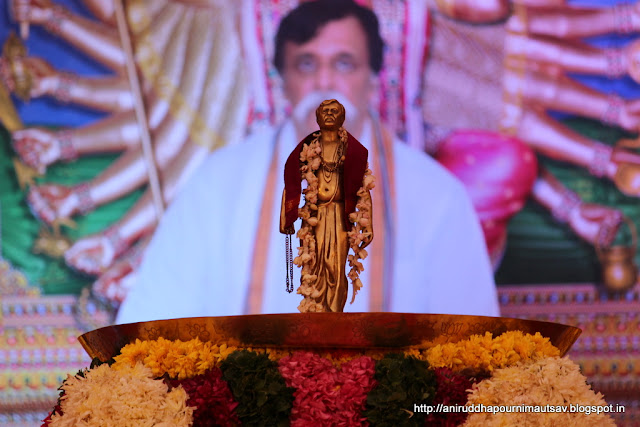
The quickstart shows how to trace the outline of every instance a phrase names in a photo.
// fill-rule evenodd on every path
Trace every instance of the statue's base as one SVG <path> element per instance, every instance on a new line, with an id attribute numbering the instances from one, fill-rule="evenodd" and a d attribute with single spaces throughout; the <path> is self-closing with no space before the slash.
<path id="1" fill-rule="evenodd" d="M 90 356 L 105 361 L 118 354 L 123 346 L 136 340 L 154 340 L 159 338 L 186 341 L 196 338 L 205 341 L 247 347 L 318 348 L 350 348 L 354 349 L 375 348 L 399 349 L 409 347 L 428 348 L 434 345 L 460 341 L 476 334 L 492 333 L 494 337 L 508 331 L 520 331 L 533 334 L 539 332 L 560 350 L 561 356 L 566 353 L 581 333 L 579 328 L 555 323 L 508 318 L 460 315 L 391 313 L 307 313 L 303 314 L 275 314 L 171 319 L 109 326 L 86 333 L 78 338 Z"/>

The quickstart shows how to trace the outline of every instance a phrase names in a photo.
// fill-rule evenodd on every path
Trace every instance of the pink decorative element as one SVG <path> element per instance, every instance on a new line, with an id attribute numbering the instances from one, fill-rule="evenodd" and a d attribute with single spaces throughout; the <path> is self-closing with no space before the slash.
<path id="1" fill-rule="evenodd" d="M 571 212 L 575 209 L 581 204 L 581 200 L 576 193 L 570 190 L 566 189 L 562 196 L 562 203 L 558 204 L 551 212 L 553 217 L 558 221 L 564 223 L 568 222 Z"/>
<path id="2" fill-rule="evenodd" d="M 73 76 L 68 73 L 61 73 L 58 78 L 58 83 L 52 95 L 59 101 L 63 103 L 69 103 L 71 99 L 71 93 L 70 93 L 73 82 Z"/>
<path id="3" fill-rule="evenodd" d="M 614 18 L 617 27 L 618 33 L 623 34 L 629 34 L 634 31 L 633 22 L 634 4 L 620 3 L 613 6 Z"/>
<path id="4" fill-rule="evenodd" d="M 193 414 L 194 425 L 209 425 L 230 426 L 241 425 L 238 417 L 234 410 L 238 405 L 234 398 L 232 393 L 219 368 L 215 367 L 202 374 L 191 378 L 180 380 L 168 380 L 167 382 L 173 387 L 183 386 L 188 395 L 187 405 L 196 408 Z"/>
<path id="5" fill-rule="evenodd" d="M 78 153 L 73 145 L 72 140 L 73 131 L 69 129 L 57 132 L 56 137 L 60 145 L 60 159 L 66 161 L 70 161 L 74 160 L 78 158 Z"/>
<path id="6" fill-rule="evenodd" d="M 109 241 L 116 255 L 118 255 L 124 252 L 128 247 L 128 242 L 119 234 L 119 230 L 115 227 L 109 227 L 104 233 L 105 236 Z"/>
<path id="7" fill-rule="evenodd" d="M 603 248 L 607 248 L 612 244 L 615 239 L 618 229 L 622 223 L 624 219 L 622 212 L 618 210 L 616 210 L 611 213 L 607 215 L 602 219 L 597 239 L 598 245 Z"/>
<path id="8" fill-rule="evenodd" d="M 0 58 L 0 81 L 2 81 L 9 91 L 13 91 L 15 87 L 13 80 L 12 75 L 11 69 L 8 63 L 8 60 L 4 58 Z"/>
<path id="9" fill-rule="evenodd" d="M 352 360 L 343 364 L 340 368 L 336 368 L 329 360 L 311 352 L 298 352 L 279 361 L 279 369 L 286 382 L 287 386 L 296 388 L 294 394 L 295 398 L 291 414 L 291 426 L 298 426 L 318 425 L 331 419 L 332 425 L 362 425 L 365 420 L 361 415 L 366 403 L 366 396 L 376 383 L 373 377 L 375 370 L 375 362 L 370 357 L 364 356 Z"/>
<path id="10" fill-rule="evenodd" d="M 91 195 L 91 189 L 88 183 L 81 183 L 73 188 L 78 198 L 78 209 L 80 213 L 84 215 L 92 211 L 96 206 L 95 202 Z"/>
<path id="11" fill-rule="evenodd" d="M 58 36 L 61 32 L 62 24 L 68 18 L 68 14 L 66 10 L 61 6 L 57 5 L 52 8 L 51 14 L 48 20 L 44 23 L 44 27 L 51 33 Z"/>
<path id="12" fill-rule="evenodd" d="M 105 300 L 115 306 L 119 306 L 124 300 L 129 290 L 126 285 L 126 280 L 137 270 L 141 263 L 144 252 L 143 245 L 138 244 L 130 249 L 113 265 L 104 273 L 98 279 L 93 285 L 93 292 L 97 297 Z M 126 240 L 120 239 L 125 245 L 121 248 L 126 250 Z M 117 252 L 121 249 L 116 249 Z"/>
<path id="13" fill-rule="evenodd" d="M 613 125 L 617 124 L 619 120 L 620 114 L 624 107 L 625 103 L 623 99 L 619 96 L 612 94 L 610 94 L 607 99 L 607 105 L 606 109 L 601 116 L 600 119 L 604 124 Z"/>
<path id="14" fill-rule="evenodd" d="M 626 74 L 626 69 L 624 63 L 624 57 L 625 53 L 624 49 L 610 48 L 612 49 L 606 49 L 604 50 L 607 60 L 607 76 L 610 78 L 617 78 L 621 77 Z"/>
<path id="15" fill-rule="evenodd" d="M 449 135 L 441 145 L 435 156 L 438 161 L 458 178 L 466 188 L 481 222 L 488 250 L 492 258 L 502 252 L 506 234 L 506 226 L 510 218 L 521 210 L 531 190 L 537 175 L 537 160 L 531 148 L 516 138 L 489 131 L 471 130 L 467 131 L 456 131 Z"/>

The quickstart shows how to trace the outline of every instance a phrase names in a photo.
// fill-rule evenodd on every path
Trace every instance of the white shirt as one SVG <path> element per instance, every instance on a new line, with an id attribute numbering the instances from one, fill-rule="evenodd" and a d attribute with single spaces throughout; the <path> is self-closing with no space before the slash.
<path id="1" fill-rule="evenodd" d="M 124 323 L 182 317 L 236 315 L 244 313 L 253 251 L 263 192 L 277 132 L 269 128 L 264 133 L 254 134 L 243 144 L 225 147 L 213 153 L 201 166 L 165 213 L 148 247 L 135 285 L 122 305 L 116 323 Z M 397 141 L 393 141 L 397 212 L 395 224 L 393 284 L 389 309 L 395 312 L 464 314 L 499 316 L 497 295 L 481 229 L 470 201 L 462 185 L 432 158 Z M 282 176 L 285 160 L 297 143 L 293 126 L 288 122 L 282 128 L 279 138 L 277 187 L 272 205 L 271 230 L 261 313 L 296 312 L 302 296 L 285 292 L 285 236 L 279 233 L 280 198 L 284 184 Z M 361 279 L 364 285 L 353 304 L 346 303 L 345 312 L 368 312 L 368 258 Z M 371 132 L 367 125 L 360 141 L 371 151 Z M 299 268 L 294 267 L 294 289 L 299 285 Z"/>

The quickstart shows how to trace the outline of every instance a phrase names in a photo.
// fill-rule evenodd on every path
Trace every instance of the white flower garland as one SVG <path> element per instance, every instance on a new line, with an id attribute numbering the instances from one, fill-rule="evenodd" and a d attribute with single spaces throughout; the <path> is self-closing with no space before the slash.
<path id="1" fill-rule="evenodd" d="M 300 156 L 301 164 L 301 178 L 307 182 L 307 186 L 303 191 L 305 203 L 297 212 L 302 221 L 302 225 L 297 234 L 302 244 L 298 249 L 298 256 L 293 260 L 294 264 L 302 268 L 301 273 L 301 285 L 296 292 L 304 297 L 298 308 L 300 312 L 324 312 L 324 307 L 319 303 L 315 302 L 315 298 L 320 296 L 319 292 L 313 285 L 317 279 L 316 275 L 312 274 L 312 269 L 316 261 L 316 242 L 313 230 L 318 221 L 314 214 L 317 210 L 318 179 L 315 173 L 320 167 L 321 163 L 320 155 L 322 151 L 319 140 L 320 132 L 317 132 L 313 141 L 307 145 L 303 145 Z M 357 192 L 358 198 L 356 205 L 356 211 L 349 214 L 349 220 L 354 224 L 351 230 L 347 232 L 349 245 L 354 254 L 348 254 L 348 262 L 351 269 L 348 275 L 351 281 L 353 292 L 351 303 L 355 300 L 356 293 L 363 287 L 358 275 L 365 269 L 360 261 L 368 256 L 366 249 L 360 249 L 360 244 L 367 239 L 371 239 L 371 233 L 365 230 L 371 223 L 372 202 L 369 196 L 369 191 L 374 188 L 374 178 L 367 165 L 362 186 Z M 346 145 L 348 134 L 344 128 L 340 128 L 339 135 L 342 143 Z"/>

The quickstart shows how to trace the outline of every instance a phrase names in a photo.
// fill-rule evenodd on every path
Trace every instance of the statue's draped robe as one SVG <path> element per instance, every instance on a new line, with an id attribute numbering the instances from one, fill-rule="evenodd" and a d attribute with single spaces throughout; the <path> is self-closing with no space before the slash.
<path id="1" fill-rule="evenodd" d="M 317 216 L 318 222 L 314 230 L 316 245 L 316 261 L 312 269 L 312 274 L 316 276 L 314 287 L 319 295 L 316 301 L 324 306 L 326 311 L 337 312 L 342 312 L 346 302 L 348 291 L 348 284 L 345 272 L 348 249 L 347 230 L 344 225 L 344 203 L 339 184 L 335 196 L 329 200 L 323 200 L 319 194 Z M 331 174 L 336 175 L 337 171 Z"/>

